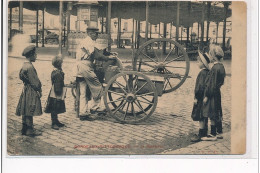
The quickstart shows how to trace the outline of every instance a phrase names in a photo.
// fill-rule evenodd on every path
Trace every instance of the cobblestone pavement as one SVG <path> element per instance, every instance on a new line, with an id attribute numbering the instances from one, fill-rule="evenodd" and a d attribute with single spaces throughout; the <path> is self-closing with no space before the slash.
<path id="1" fill-rule="evenodd" d="M 8 57 L 9 66 L 8 71 L 8 105 L 7 126 L 7 149 L 9 155 L 66 155 L 70 154 L 77 155 L 138 154 L 165 154 L 168 152 L 176 151 L 170 154 L 194 154 L 194 151 L 181 149 L 187 147 L 192 149 L 194 144 L 191 146 L 190 139 L 191 135 L 198 132 L 198 122 L 193 122 L 190 118 L 195 80 L 199 70 L 195 62 L 191 62 L 190 76 L 178 90 L 164 95 L 158 99 L 158 104 L 156 109 L 152 116 L 146 121 L 137 125 L 121 124 L 117 122 L 112 118 L 107 116 L 101 117 L 97 116 L 95 121 L 80 121 L 76 116 L 74 109 L 74 98 L 70 92 L 67 93 L 66 104 L 67 113 L 59 115 L 59 120 L 65 123 L 66 127 L 56 130 L 51 129 L 51 121 L 50 114 L 44 114 L 34 118 L 34 122 L 35 128 L 42 131 L 44 135 L 33 138 L 25 137 L 20 134 L 21 126 L 21 117 L 15 116 L 15 110 L 22 90 L 23 84 L 18 78 L 18 74 L 24 59 Z M 230 89 L 231 83 L 231 61 L 225 61 L 224 64 L 228 75 L 222 88 L 222 99 L 224 118 L 223 124 L 225 133 L 230 132 L 231 104 L 231 93 Z M 53 57 L 39 57 L 39 60 L 34 63 L 36 69 L 39 77 L 43 85 L 42 105 L 44 106 L 49 90 L 51 86 L 50 75 L 53 68 L 49 60 Z M 71 71 L 75 62 L 73 59 L 65 59 L 63 66 L 65 74 L 65 84 L 73 80 Z M 213 145 L 209 145 L 207 149 L 213 152 L 219 147 L 225 146 L 228 149 L 216 154 L 226 154 L 230 149 L 230 141 Z M 208 154 L 206 151 L 201 154 Z"/>
<path id="2" fill-rule="evenodd" d="M 220 154 L 230 154 L 230 150 L 231 146 L 230 147 L 231 141 L 230 132 L 228 132 L 223 134 L 223 139 L 220 139 L 216 141 L 203 141 L 196 143 L 190 145 L 186 147 L 174 150 L 170 150 L 162 152 L 161 154 L 166 154 L 168 155 L 173 154 L 177 154 L 179 155 L 185 153 L 194 154 L 198 154 L 202 155 L 207 154 L 211 155 Z"/>

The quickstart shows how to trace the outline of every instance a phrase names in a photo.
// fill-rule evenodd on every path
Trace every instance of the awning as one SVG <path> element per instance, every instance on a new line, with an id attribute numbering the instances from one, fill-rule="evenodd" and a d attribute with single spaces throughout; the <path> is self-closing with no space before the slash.
<path id="1" fill-rule="evenodd" d="M 129 19 L 133 18 L 140 21 L 145 21 L 146 17 L 146 1 L 112 1 L 111 18 L 116 18 Z M 164 23 L 168 23 L 173 22 L 173 26 L 175 24 L 177 13 L 177 1 L 149 1 L 149 23 L 153 24 Z M 180 4 L 180 25 L 187 26 L 193 23 L 198 22 L 202 22 L 201 19 L 203 8 L 202 2 L 191 2 L 191 6 L 190 17 L 188 14 L 188 1 L 181 1 Z M 44 6 L 47 12 L 54 15 L 59 15 L 59 1 L 23 1 L 23 7 L 30 10 L 43 9 Z M 215 22 L 220 22 L 224 20 L 224 8 L 212 4 L 211 7 L 209 20 Z M 98 6 L 99 10 L 99 17 L 106 17 L 107 11 L 107 6 L 108 2 L 104 1 L 100 1 Z M 8 7 L 19 7 L 19 1 L 9 1 Z M 71 14 L 76 16 L 77 12 L 76 1 L 71 1 L 74 5 L 72 9 Z M 208 20 L 207 10 L 207 6 L 205 4 L 204 16 L 205 16 L 204 20 Z M 68 1 L 64 1 L 64 13 L 67 9 Z M 231 17 L 231 9 L 228 9 L 227 17 Z"/>
<path id="2" fill-rule="evenodd" d="M 146 20 L 146 2 L 142 1 L 114 1 L 112 3 L 111 18 L 117 18 L 119 17 L 123 19 L 129 19 L 134 18 L 135 20 L 144 21 Z M 149 23 L 153 24 L 157 24 L 161 22 L 164 23 L 168 23 L 172 22 L 175 23 L 177 14 L 177 1 L 149 1 Z M 181 1 L 180 4 L 180 25 L 187 26 L 189 23 L 202 22 L 201 19 L 203 8 L 203 2 L 191 2 L 191 6 L 190 17 L 188 11 L 188 1 Z M 209 21 L 219 22 L 224 20 L 224 8 L 219 6 L 211 5 Z M 99 10 L 99 16 L 106 17 L 106 10 L 107 2 L 100 2 L 102 5 Z M 204 21 L 208 20 L 207 9 L 207 5 L 205 5 L 204 16 L 205 16 Z M 231 9 L 228 9 L 227 18 L 231 16 Z"/>

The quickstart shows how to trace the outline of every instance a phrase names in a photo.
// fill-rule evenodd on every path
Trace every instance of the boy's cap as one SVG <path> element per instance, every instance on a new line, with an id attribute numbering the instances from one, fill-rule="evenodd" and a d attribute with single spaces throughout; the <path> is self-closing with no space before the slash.
<path id="1" fill-rule="evenodd" d="M 206 53 L 203 54 L 199 51 L 198 51 L 199 55 L 199 57 L 201 61 L 208 70 L 209 68 L 209 62 L 210 64 L 209 55 Z"/>
<path id="2" fill-rule="evenodd" d="M 34 45 L 29 45 L 31 46 L 26 47 L 23 52 L 22 55 L 23 56 L 27 57 L 29 55 L 35 52 L 36 48 Z"/>

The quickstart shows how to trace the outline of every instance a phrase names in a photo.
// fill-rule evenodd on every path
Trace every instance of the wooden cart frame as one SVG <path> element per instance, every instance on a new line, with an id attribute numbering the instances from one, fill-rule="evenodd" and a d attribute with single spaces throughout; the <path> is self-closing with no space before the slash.
<path id="1" fill-rule="evenodd" d="M 190 64 L 188 56 L 183 47 L 178 43 L 170 39 L 164 38 L 160 38 L 156 39 L 153 39 L 146 42 L 136 51 L 133 57 L 132 64 L 133 70 L 125 70 L 119 58 L 113 61 L 103 62 L 103 68 L 100 69 L 104 72 L 104 87 L 103 98 L 107 113 L 121 123 L 135 124 L 144 121 L 152 115 L 156 108 L 158 101 L 158 96 L 171 92 L 179 88 L 185 81 L 189 73 Z M 79 116 L 79 100 L 80 94 L 78 81 L 76 82 L 76 86 L 72 89 L 75 100 L 75 108 L 77 116 Z"/>

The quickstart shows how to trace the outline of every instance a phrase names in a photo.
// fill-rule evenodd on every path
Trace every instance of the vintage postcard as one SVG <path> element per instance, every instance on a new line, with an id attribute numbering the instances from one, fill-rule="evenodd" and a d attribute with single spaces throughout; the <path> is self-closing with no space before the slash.
<path id="1" fill-rule="evenodd" d="M 247 3 L 239 1 L 77 1 L 38 1 L 8 1 L 8 53 L 7 62 L 8 66 L 7 87 L 7 126 L 7 155 L 12 156 L 55 156 L 72 155 L 76 156 L 95 155 L 226 155 L 246 153 L 246 111 L 247 13 Z"/>

